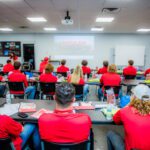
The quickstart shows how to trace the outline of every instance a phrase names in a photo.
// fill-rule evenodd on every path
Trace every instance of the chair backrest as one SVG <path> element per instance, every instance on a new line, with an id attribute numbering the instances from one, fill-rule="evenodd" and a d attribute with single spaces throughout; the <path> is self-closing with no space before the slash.
<path id="1" fill-rule="evenodd" d="M 42 150 L 87 150 L 88 144 L 87 145 L 88 141 L 85 141 L 81 143 L 64 144 L 56 143 L 55 143 L 43 141 L 43 143 Z"/>
<path id="2" fill-rule="evenodd" d="M 124 78 L 127 79 L 135 79 L 136 77 L 136 75 L 125 75 Z"/>
<path id="3" fill-rule="evenodd" d="M 82 95 L 83 93 L 83 91 L 84 85 L 77 84 L 73 84 L 73 85 L 75 89 L 75 94 L 78 95 Z"/>
<path id="4" fill-rule="evenodd" d="M 12 82 L 10 81 L 9 80 L 8 85 L 10 91 L 16 91 L 14 92 L 21 91 L 25 91 L 24 83 L 22 82 Z"/>
<path id="5" fill-rule="evenodd" d="M 0 150 L 13 150 L 13 148 L 11 144 L 11 140 L 8 138 L 4 138 L 0 139 Z"/>
<path id="6" fill-rule="evenodd" d="M 40 82 L 40 90 L 41 90 L 43 94 L 47 94 L 53 92 L 55 92 L 56 84 L 57 83 L 51 82 L 47 83 L 43 82 Z"/>
<path id="7" fill-rule="evenodd" d="M 67 72 L 57 72 L 57 74 L 61 74 L 63 77 L 67 77 Z"/>

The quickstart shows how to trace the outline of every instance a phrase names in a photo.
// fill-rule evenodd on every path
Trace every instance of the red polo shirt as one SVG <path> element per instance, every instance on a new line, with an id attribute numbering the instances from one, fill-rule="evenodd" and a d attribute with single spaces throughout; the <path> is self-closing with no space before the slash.
<path id="1" fill-rule="evenodd" d="M 114 73 L 108 73 L 110 72 L 103 74 L 101 78 L 100 79 L 100 83 L 101 83 L 105 86 L 119 86 L 121 82 L 121 78 L 118 74 Z"/>
<path id="2" fill-rule="evenodd" d="M 91 71 L 90 67 L 84 66 L 82 66 L 83 75 L 84 74 L 90 74 L 91 72 Z"/>
<path id="3" fill-rule="evenodd" d="M 144 74 L 144 76 L 147 76 L 145 75 L 150 74 L 150 68 L 146 70 Z"/>
<path id="4" fill-rule="evenodd" d="M 85 83 L 84 79 L 80 78 L 79 82 L 76 84 L 82 85 L 86 84 Z M 70 75 L 67 80 L 68 80 L 69 83 L 71 83 L 71 75 Z"/>
<path id="5" fill-rule="evenodd" d="M 39 71 L 42 72 L 44 71 L 46 66 L 48 63 L 48 61 L 44 61 L 40 63 Z"/>
<path id="6" fill-rule="evenodd" d="M 107 67 L 103 67 L 99 69 L 97 73 L 98 74 L 102 74 L 107 73 L 107 69 L 109 69 Z"/>
<path id="7" fill-rule="evenodd" d="M 42 82 L 57 82 L 57 77 L 56 77 L 50 73 L 44 73 L 42 74 L 41 74 L 39 79 L 41 83 Z"/>
<path id="8" fill-rule="evenodd" d="M 14 66 L 10 63 L 9 63 L 5 65 L 4 64 L 3 71 L 5 73 L 7 73 L 14 70 Z"/>
<path id="9" fill-rule="evenodd" d="M 87 114 L 73 113 L 73 111 L 71 110 L 55 110 L 54 113 L 48 114 L 44 114 L 40 117 L 38 122 L 39 126 L 39 130 L 41 139 L 49 142 L 66 143 L 78 143 L 87 140 L 90 132 L 91 125 L 91 121 L 88 115 Z"/>
<path id="10" fill-rule="evenodd" d="M 69 70 L 69 68 L 63 65 L 62 65 L 57 68 L 57 72 L 68 72 Z"/>
<path id="11" fill-rule="evenodd" d="M 119 110 L 114 116 L 113 119 L 116 124 L 123 124 L 125 132 L 125 144 L 126 150 L 131 150 L 133 148 L 140 150 L 150 150 L 150 137 L 149 139 L 150 133 L 150 115 L 145 115 L 143 116 L 139 114 L 135 108 L 128 106 L 124 108 Z"/>
<path id="12" fill-rule="evenodd" d="M 129 66 L 123 69 L 123 75 L 135 75 L 136 76 L 137 71 L 135 67 L 131 66 Z"/>
<path id="13" fill-rule="evenodd" d="M 14 146 L 15 146 L 16 150 L 21 150 L 21 146 L 22 140 L 19 135 L 20 135 L 20 134 L 22 131 L 22 125 L 19 123 L 15 121 L 9 117 L 5 115 L 0 115 L 0 138 L 8 138 L 10 137 L 13 142 Z"/>

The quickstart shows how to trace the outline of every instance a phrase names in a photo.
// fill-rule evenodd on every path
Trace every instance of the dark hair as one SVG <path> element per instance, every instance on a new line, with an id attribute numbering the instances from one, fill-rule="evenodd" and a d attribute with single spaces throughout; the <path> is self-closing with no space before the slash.
<path id="1" fill-rule="evenodd" d="M 19 61 L 15 61 L 14 64 L 14 69 L 17 70 L 20 68 L 21 64 Z"/>
<path id="2" fill-rule="evenodd" d="M 86 60 L 82 60 L 82 64 L 83 66 L 87 66 L 88 65 L 88 61 Z"/>
<path id="3" fill-rule="evenodd" d="M 69 106 L 73 100 L 75 94 L 75 90 L 73 85 L 69 83 L 64 83 L 66 82 L 59 84 L 56 86 L 56 102 L 62 106 L 65 107 Z"/>
<path id="4" fill-rule="evenodd" d="M 134 61 L 133 60 L 129 60 L 128 62 L 130 66 L 131 64 L 131 67 L 134 63 Z"/>
<path id="5" fill-rule="evenodd" d="M 45 68 L 45 73 L 49 73 L 53 72 L 54 68 L 52 64 L 47 64 Z"/>
<path id="6" fill-rule="evenodd" d="M 61 65 L 65 65 L 66 64 L 66 60 L 64 59 L 62 60 L 61 61 Z"/>
<path id="7" fill-rule="evenodd" d="M 8 58 L 7 63 L 11 63 L 11 59 L 10 61 Z"/>
<path id="8" fill-rule="evenodd" d="M 108 61 L 103 61 L 103 66 L 108 67 L 109 63 Z"/>

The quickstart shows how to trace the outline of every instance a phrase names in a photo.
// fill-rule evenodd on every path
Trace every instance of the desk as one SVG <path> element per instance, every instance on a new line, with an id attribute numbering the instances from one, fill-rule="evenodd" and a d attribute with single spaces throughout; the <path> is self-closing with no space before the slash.
<path id="1" fill-rule="evenodd" d="M 131 79 L 122 81 L 121 85 L 128 86 L 135 86 L 141 83 L 141 84 L 145 84 L 144 80 L 139 80 L 133 79 L 129 80 Z"/>
<path id="2" fill-rule="evenodd" d="M 85 113 L 89 115 L 91 119 L 93 124 L 114 124 L 112 120 L 107 120 L 103 114 L 100 110 L 101 109 L 97 109 L 93 110 L 78 110 L 75 112 L 80 113 L 78 112 L 83 113 Z M 34 102 L 36 105 L 37 111 L 41 109 L 42 108 L 50 110 L 54 110 L 55 106 L 55 101 L 43 100 L 25 100 L 15 99 L 11 102 L 13 103 L 26 102 L 30 103 L 28 102 Z M 34 113 L 28 113 L 29 115 L 29 117 L 24 119 L 25 118 L 20 118 L 20 117 L 16 115 L 18 114 L 13 114 L 11 117 L 17 121 L 27 122 L 36 123 L 37 123 L 38 120 L 37 119 L 30 116 L 30 115 Z M 101 103 L 99 102 L 91 102 L 94 104 Z"/>

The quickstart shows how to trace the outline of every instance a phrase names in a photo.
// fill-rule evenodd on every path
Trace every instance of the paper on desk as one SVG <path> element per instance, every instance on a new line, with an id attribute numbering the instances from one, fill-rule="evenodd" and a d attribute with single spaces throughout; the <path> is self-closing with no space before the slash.
<path id="1" fill-rule="evenodd" d="M 106 103 L 104 104 L 96 104 L 94 105 L 96 109 L 97 108 L 107 108 L 108 104 Z"/>
<path id="2" fill-rule="evenodd" d="M 18 103 L 16 104 L 5 104 L 4 107 L 0 108 L 0 114 L 2 115 L 6 115 L 10 116 L 18 112 L 19 106 L 21 104 Z"/>

